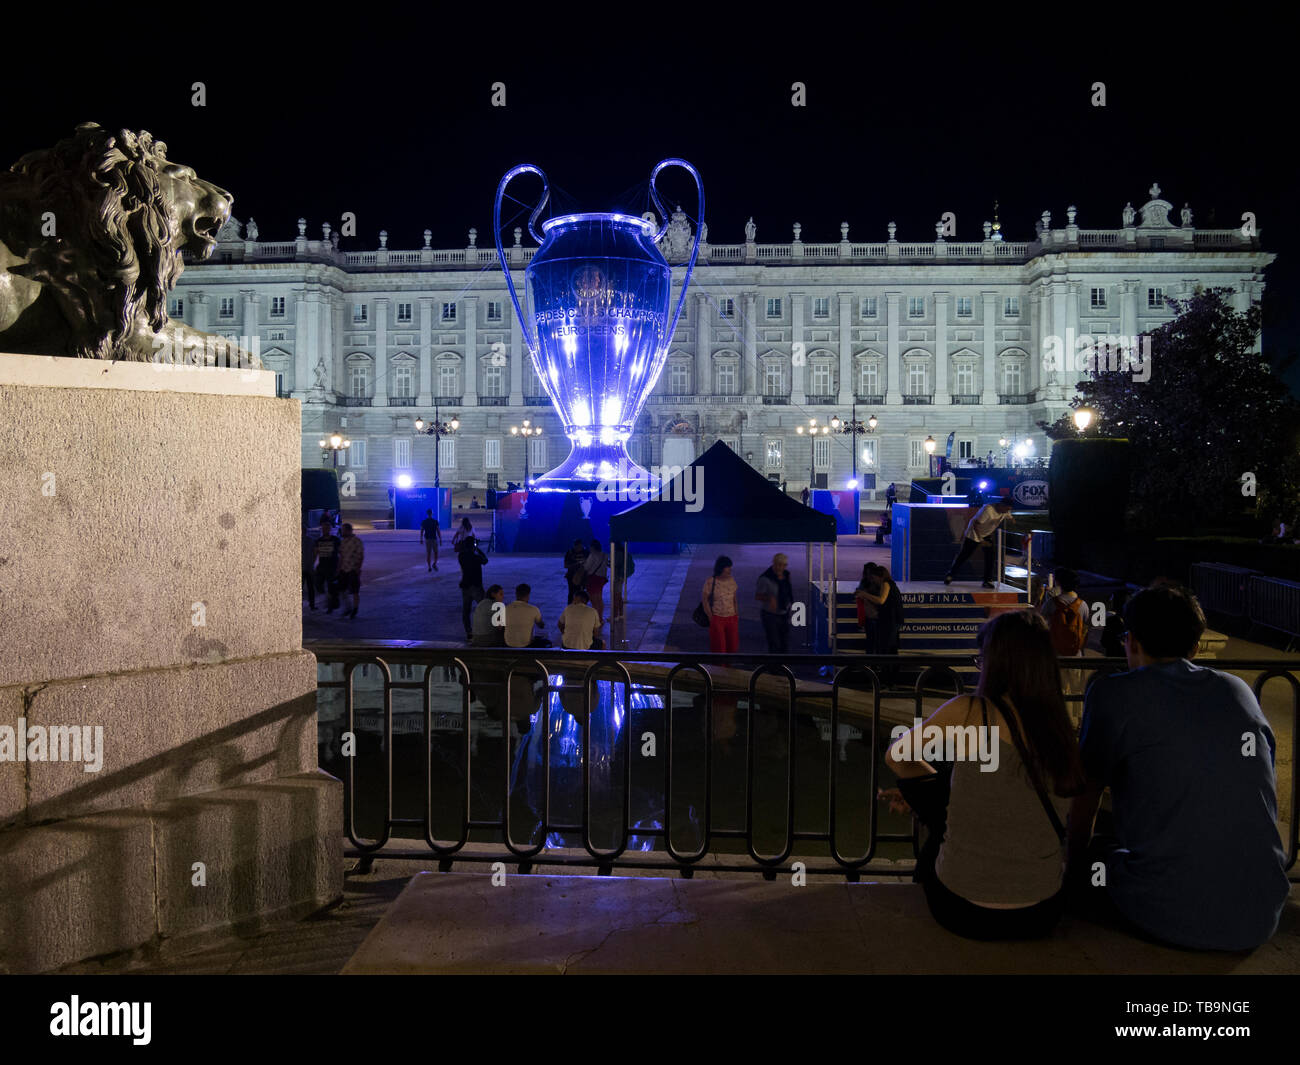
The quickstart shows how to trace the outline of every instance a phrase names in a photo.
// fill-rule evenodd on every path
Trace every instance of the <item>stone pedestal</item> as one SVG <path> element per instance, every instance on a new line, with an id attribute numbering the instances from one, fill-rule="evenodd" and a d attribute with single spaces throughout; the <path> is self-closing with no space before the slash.
<path id="1" fill-rule="evenodd" d="M 5 486 L 0 501 L 0 973 L 48 970 L 84 958 L 309 912 L 341 896 L 341 784 L 317 769 L 314 656 L 302 651 L 300 589 L 300 411 L 298 402 L 275 398 L 274 375 L 263 371 L 185 368 L 0 354 L 0 460 Z"/>

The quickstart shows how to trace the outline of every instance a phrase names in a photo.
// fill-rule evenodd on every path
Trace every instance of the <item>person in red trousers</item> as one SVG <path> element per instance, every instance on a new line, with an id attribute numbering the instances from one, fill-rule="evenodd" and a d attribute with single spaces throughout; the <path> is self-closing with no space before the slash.
<path id="1" fill-rule="evenodd" d="M 709 620 L 710 651 L 715 653 L 738 652 L 739 644 L 737 593 L 737 583 L 732 574 L 732 560 L 724 554 L 715 561 L 713 576 L 706 580 L 702 589 L 702 603 Z"/>

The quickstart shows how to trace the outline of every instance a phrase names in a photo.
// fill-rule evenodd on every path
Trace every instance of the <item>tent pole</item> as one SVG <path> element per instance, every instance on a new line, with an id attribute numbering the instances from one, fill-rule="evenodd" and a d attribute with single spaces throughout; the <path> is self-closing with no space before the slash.
<path id="1" fill-rule="evenodd" d="M 838 591 L 838 541 L 832 544 L 831 603 L 831 654 L 837 653 L 837 641 L 838 641 L 836 604 Z"/>
<path id="2" fill-rule="evenodd" d="M 811 540 L 806 543 L 806 574 L 808 579 L 809 587 L 808 599 L 810 609 L 813 598 L 812 594 L 813 578 Z M 811 641 L 811 633 L 812 625 L 810 623 L 806 625 L 806 643 Z"/>

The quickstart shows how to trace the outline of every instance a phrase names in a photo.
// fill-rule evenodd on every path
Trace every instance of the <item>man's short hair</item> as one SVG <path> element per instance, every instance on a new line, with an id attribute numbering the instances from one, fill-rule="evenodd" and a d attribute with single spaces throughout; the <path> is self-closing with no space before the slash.
<path id="1" fill-rule="evenodd" d="M 573 592 L 573 597 L 575 601 L 580 601 L 584 603 L 589 602 L 589 596 L 584 590 L 575 588 Z"/>
<path id="2" fill-rule="evenodd" d="M 1079 584 L 1079 574 L 1069 567 L 1059 567 L 1053 570 L 1053 576 L 1062 593 L 1077 592 Z"/>
<path id="3" fill-rule="evenodd" d="M 502 586 L 498 584 L 493 584 L 486 589 L 486 595 L 489 599 L 494 598 L 497 593 L 503 592 Z"/>
<path id="4" fill-rule="evenodd" d="M 1190 658 L 1194 656 L 1201 637 L 1207 626 L 1205 616 L 1196 597 L 1185 588 L 1171 583 L 1146 588 L 1136 594 L 1125 607 L 1124 618 L 1130 632 L 1146 654 L 1153 658 Z"/>
<path id="5" fill-rule="evenodd" d="M 531 594 L 531 587 L 526 583 L 521 583 L 516 586 L 515 592 L 517 599 L 521 599 L 525 598 Z"/>
<path id="6" fill-rule="evenodd" d="M 349 532 L 349 533 L 353 531 L 352 525 L 350 523 L 346 523 L 341 526 L 341 531 Z"/>

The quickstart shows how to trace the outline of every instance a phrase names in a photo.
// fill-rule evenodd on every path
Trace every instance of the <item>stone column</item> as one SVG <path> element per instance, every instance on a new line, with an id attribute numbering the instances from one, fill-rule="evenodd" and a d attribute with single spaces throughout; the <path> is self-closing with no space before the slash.
<path id="1" fill-rule="evenodd" d="M 387 334 L 389 298 L 381 296 L 375 298 L 375 375 L 372 406 L 378 408 L 387 407 L 387 392 L 389 368 Z"/>
<path id="2" fill-rule="evenodd" d="M 240 292 L 243 304 L 242 323 L 243 336 L 247 339 L 242 341 L 242 346 L 250 348 L 252 343 L 250 338 L 258 334 L 259 320 L 258 309 L 259 297 L 256 290 L 245 289 Z"/>
<path id="3" fill-rule="evenodd" d="M 1066 306 L 1067 292 L 1064 282 L 1051 282 L 1052 334 L 1059 338 L 1062 349 L 1062 371 L 1058 371 L 1056 376 L 1057 386 L 1054 392 L 1054 397 L 1059 399 L 1062 394 L 1067 380 L 1072 380 L 1077 354 L 1073 349 L 1075 338 L 1068 336 L 1066 332 L 1067 310 Z"/>
<path id="4" fill-rule="evenodd" d="M 297 360 L 302 372 L 302 376 L 295 393 L 299 398 L 306 399 L 314 377 L 312 371 L 321 354 L 320 340 L 319 293 L 313 289 L 299 294 L 299 335 Z M 305 342 L 302 336 L 302 326 L 305 322 Z"/>
<path id="5" fill-rule="evenodd" d="M 1080 286 L 1078 282 L 1066 282 L 1066 303 L 1067 311 L 1066 326 L 1067 334 L 1073 337 L 1072 345 L 1076 345 L 1080 334 L 1079 323 L 1079 290 Z"/>
<path id="6" fill-rule="evenodd" d="M 885 400 L 887 406 L 902 405 L 902 381 L 900 351 L 899 322 L 901 292 L 885 292 L 887 304 L 887 374 Z"/>
<path id="7" fill-rule="evenodd" d="M 208 332 L 208 311 L 209 297 L 206 293 L 197 292 L 187 297 L 193 306 L 192 319 L 192 326 L 197 331 Z"/>
<path id="8" fill-rule="evenodd" d="M 1120 333 L 1124 336 L 1135 336 L 1138 331 L 1138 290 L 1140 283 L 1138 279 L 1124 279 L 1121 284 L 1121 324 Z"/>
<path id="9" fill-rule="evenodd" d="M 935 382 L 935 404 L 950 404 L 948 376 L 948 328 L 947 321 L 949 294 L 945 292 L 936 292 L 934 296 L 936 321 L 935 348 L 936 373 Z"/>
<path id="10" fill-rule="evenodd" d="M 745 383 L 744 392 L 748 395 L 760 395 L 762 391 L 761 379 L 757 362 L 756 317 L 756 293 L 750 291 L 743 293 L 743 314 L 744 318 L 743 335 L 744 339 L 743 350 L 743 359 Z"/>
<path id="11" fill-rule="evenodd" d="M 462 403 L 466 406 L 476 406 L 478 397 L 477 303 L 479 299 L 474 296 L 463 296 L 462 300 L 465 323 L 465 372 Z"/>
<path id="12" fill-rule="evenodd" d="M 840 405 L 848 405 L 852 403 L 855 386 L 853 378 L 852 353 L 852 314 L 854 295 L 850 292 L 838 292 L 839 356 L 838 393 L 837 400 Z M 847 232 L 847 222 L 842 225 L 843 232 Z"/>
<path id="13" fill-rule="evenodd" d="M 714 392 L 710 337 L 708 295 L 698 292 L 694 301 L 695 339 L 697 375 L 696 390 L 700 396 L 710 396 Z"/>
<path id="14" fill-rule="evenodd" d="M 432 341 L 433 297 L 420 297 L 418 301 L 419 307 L 419 381 L 417 403 L 418 407 L 428 407 L 432 405 L 432 366 L 433 360 Z"/>
<path id="15" fill-rule="evenodd" d="M 509 402 L 512 407 L 524 407 L 524 398 L 522 388 L 524 361 L 531 358 L 524 344 L 521 326 L 511 304 L 507 301 L 502 311 L 510 316 L 510 365 Z"/>
<path id="16" fill-rule="evenodd" d="M 998 292 L 982 292 L 983 309 L 983 351 L 982 360 L 983 378 L 982 403 L 992 405 L 997 403 L 996 347 L 997 307 Z"/>
<path id="17" fill-rule="evenodd" d="M 801 365 L 795 365 L 792 357 L 791 403 L 795 405 L 805 405 L 809 375 L 808 370 L 807 345 L 805 339 L 804 316 L 806 305 L 806 297 L 803 293 L 791 292 L 790 296 L 792 328 L 792 353 L 800 348 L 796 347 L 801 344 L 804 354 Z"/>
<path id="18" fill-rule="evenodd" d="M 1026 377 L 1025 386 L 1026 392 L 1041 399 L 1037 394 L 1042 382 L 1043 345 L 1042 340 L 1044 335 L 1040 285 L 1035 283 L 1028 292 L 1030 320 L 1030 333 L 1032 340 L 1026 346 L 1029 356 L 1029 363 L 1026 369 Z"/>
<path id="19" fill-rule="evenodd" d="M 325 389 L 329 390 L 338 378 L 335 374 L 335 366 L 339 359 L 337 339 L 338 335 L 335 319 L 338 301 L 332 291 L 326 290 L 321 292 L 322 306 L 321 316 L 322 322 L 321 355 L 324 359 L 326 370 Z M 310 386 L 314 388 L 314 364 L 311 368 Z"/>

